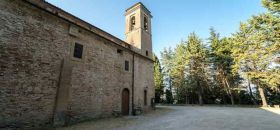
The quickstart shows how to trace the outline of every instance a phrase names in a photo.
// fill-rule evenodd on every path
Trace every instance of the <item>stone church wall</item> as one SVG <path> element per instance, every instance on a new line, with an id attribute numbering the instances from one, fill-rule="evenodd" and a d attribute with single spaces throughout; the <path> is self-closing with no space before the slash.
<path id="1" fill-rule="evenodd" d="M 144 111 L 148 111 L 151 106 L 151 100 L 154 96 L 155 92 L 154 87 L 153 66 L 153 62 L 146 60 L 140 57 L 135 57 L 135 86 L 138 86 L 134 88 L 135 97 L 134 100 L 135 107 L 141 107 Z M 145 106 L 144 101 L 144 91 L 148 92 L 147 93 L 147 103 Z"/>
<path id="2" fill-rule="evenodd" d="M 0 103 L 0 128 L 9 126 L 10 127 L 38 127 L 52 124 L 51 123 L 54 111 L 57 90 L 59 79 L 61 62 L 63 58 L 69 56 L 70 44 L 70 40 L 66 29 L 68 25 L 63 21 L 22 1 L 8 0 L 1 0 L 0 5 L 0 52 L 0 63 L 1 67 L 0 74 L 1 74 L 0 81 L 1 98 Z"/>
<path id="3" fill-rule="evenodd" d="M 62 110 L 65 110 L 64 116 L 66 116 L 69 122 L 81 121 L 82 120 L 111 116 L 113 111 L 121 111 L 121 93 L 124 88 L 128 88 L 131 93 L 132 89 L 132 53 L 121 47 L 93 33 L 78 27 L 79 31 L 77 36 L 73 36 L 69 34 L 69 29 L 72 24 L 60 18 L 35 7 L 21 0 L 1 0 L 0 5 L 0 64 L 1 68 L 0 73 L 0 112 L 0 128 L 7 127 L 39 127 L 52 125 L 60 102 L 66 104 Z M 136 59 L 135 93 L 136 96 L 135 101 L 143 102 L 143 92 L 146 86 L 153 87 L 152 75 L 144 76 L 153 71 L 152 62 L 144 59 L 139 56 Z M 76 59 L 72 57 L 73 46 L 76 42 L 81 44 L 85 47 L 82 60 Z M 153 89 L 148 91 L 148 104 L 150 104 L 150 99 L 154 94 Z M 129 61 L 129 71 L 125 71 L 124 66 L 125 60 Z M 67 88 L 68 92 L 61 91 L 59 96 L 58 92 L 61 86 Z M 121 53 L 117 53 L 117 49 L 122 49 Z M 150 69 L 144 69 L 147 64 Z M 64 97 L 60 100 L 60 96 Z M 66 97 L 61 96 L 66 94 Z"/>

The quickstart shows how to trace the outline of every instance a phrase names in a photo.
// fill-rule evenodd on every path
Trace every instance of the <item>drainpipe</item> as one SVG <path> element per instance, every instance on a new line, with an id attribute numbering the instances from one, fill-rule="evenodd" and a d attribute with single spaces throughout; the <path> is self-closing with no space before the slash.
<path id="1" fill-rule="evenodd" d="M 133 54 L 132 65 L 133 63 L 132 68 L 132 115 L 135 115 L 134 102 L 134 75 L 135 73 L 134 72 L 135 60 L 134 61 L 135 54 Z"/>

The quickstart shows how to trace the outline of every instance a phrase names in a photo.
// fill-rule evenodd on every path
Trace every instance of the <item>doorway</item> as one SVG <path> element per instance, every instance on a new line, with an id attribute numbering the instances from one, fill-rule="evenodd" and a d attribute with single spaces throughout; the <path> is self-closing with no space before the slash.
<path id="1" fill-rule="evenodd" d="M 124 90 L 123 88 L 122 95 L 122 115 L 129 115 L 129 90 L 125 88 Z"/>

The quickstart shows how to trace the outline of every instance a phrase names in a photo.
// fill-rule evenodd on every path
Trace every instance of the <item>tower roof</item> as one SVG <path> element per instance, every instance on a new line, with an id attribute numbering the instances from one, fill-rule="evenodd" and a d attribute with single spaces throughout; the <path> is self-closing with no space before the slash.
<path id="1" fill-rule="evenodd" d="M 145 10 L 148 14 L 149 15 L 152 17 L 151 13 L 142 2 L 139 2 L 135 4 L 134 5 L 127 9 L 126 8 L 126 13 L 130 12 L 130 11 L 139 7 Z"/>

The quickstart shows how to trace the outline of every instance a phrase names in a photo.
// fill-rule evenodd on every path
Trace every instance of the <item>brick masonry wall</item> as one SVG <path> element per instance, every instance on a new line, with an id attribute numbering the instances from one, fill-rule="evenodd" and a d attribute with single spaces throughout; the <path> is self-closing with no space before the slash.
<path id="1" fill-rule="evenodd" d="M 112 111 L 121 111 L 121 94 L 123 89 L 127 87 L 131 93 L 132 79 L 132 53 L 120 47 L 97 35 L 76 26 L 80 30 L 78 36 L 73 36 L 69 35 L 69 28 L 72 24 L 58 17 L 37 8 L 23 1 L 15 0 L 0 0 L 0 7 L 0 86 L 0 128 L 14 127 L 23 128 L 51 126 L 53 123 L 54 114 L 56 110 L 56 100 L 59 88 L 60 79 L 65 78 L 70 78 L 69 89 L 69 96 L 67 100 L 67 122 L 75 122 L 95 118 L 112 116 Z M 135 66 L 135 101 L 143 102 L 144 88 L 148 85 L 148 104 L 150 104 L 150 98 L 154 97 L 153 80 L 153 65 L 151 61 L 138 56 L 135 61 L 137 66 Z M 72 57 L 73 44 L 76 42 L 83 44 L 85 48 L 83 54 L 84 56 L 82 60 L 77 60 Z M 72 74 L 61 78 L 62 64 L 65 59 L 70 59 Z M 124 64 L 125 60 L 129 60 L 129 71 L 124 71 Z M 122 54 L 117 53 L 118 48 L 123 50 Z M 130 113 L 132 104 L 130 100 Z"/>
<path id="2" fill-rule="evenodd" d="M 75 62 L 73 67 L 72 78 L 70 93 L 70 102 L 69 109 L 73 115 L 73 117 L 76 120 L 95 117 L 107 117 L 111 115 L 113 111 L 121 111 L 121 93 L 124 88 L 127 88 L 131 90 L 132 82 L 132 72 L 131 68 L 132 64 L 132 54 L 127 52 L 123 50 L 122 54 L 117 53 L 117 47 L 113 45 L 109 42 L 105 40 L 95 36 L 90 33 L 82 31 L 83 35 L 78 38 L 73 37 L 72 40 L 80 43 L 86 43 L 86 53 L 85 60 L 81 62 Z M 129 71 L 125 71 L 124 66 L 126 59 L 130 64 Z"/>
<path id="3" fill-rule="evenodd" d="M 135 60 L 135 86 L 134 93 L 135 97 L 134 99 L 135 107 L 141 107 L 144 111 L 148 111 L 151 106 L 151 98 L 154 98 L 155 91 L 154 88 L 153 65 L 153 63 L 145 60 L 145 59 L 138 57 L 136 57 Z M 144 93 L 145 89 L 147 92 L 147 105 L 144 105 Z"/>
<path id="4" fill-rule="evenodd" d="M 65 29 L 68 25 L 57 18 L 35 8 L 21 1 L 1 0 L 0 5 L 0 36 L 0 63 L 1 67 L 0 74 L 0 86 L 0 94 L 1 98 L 0 103 L 0 123 L 1 127 L 9 126 L 14 127 L 38 127 L 51 124 L 52 117 L 53 113 L 61 63 L 61 59 L 69 54 L 70 47 L 67 32 Z"/>

